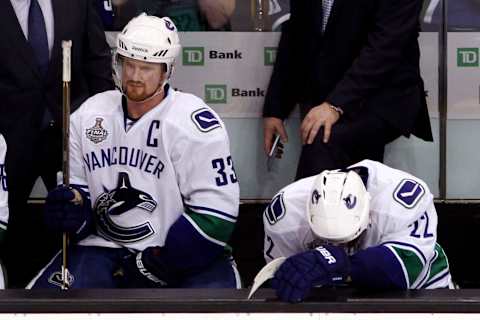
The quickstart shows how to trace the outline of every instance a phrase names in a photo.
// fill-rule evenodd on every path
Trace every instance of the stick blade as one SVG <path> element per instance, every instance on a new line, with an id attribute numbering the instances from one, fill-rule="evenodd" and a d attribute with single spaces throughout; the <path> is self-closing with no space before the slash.
<path id="1" fill-rule="evenodd" d="M 275 273 L 284 262 L 287 259 L 284 257 L 280 257 L 273 260 L 262 268 L 255 277 L 254 282 L 251 289 L 247 299 L 248 300 L 250 299 L 260 286 L 268 280 L 272 278 L 273 278 Z"/>

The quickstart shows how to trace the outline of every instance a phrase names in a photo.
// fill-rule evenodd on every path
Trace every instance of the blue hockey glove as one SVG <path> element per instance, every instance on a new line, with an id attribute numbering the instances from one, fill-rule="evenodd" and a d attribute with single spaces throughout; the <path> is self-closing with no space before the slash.
<path id="1" fill-rule="evenodd" d="M 47 226 L 50 230 L 58 232 L 69 232 L 78 240 L 79 240 L 89 234 L 93 219 L 91 205 L 90 201 L 85 193 L 81 190 L 61 185 L 50 191 L 47 196 L 44 210 L 45 212 L 44 219 Z M 75 196 L 74 189 L 81 195 L 82 200 L 80 203 L 75 201 L 74 202 Z"/>
<path id="2" fill-rule="evenodd" d="M 122 263 L 121 272 L 116 272 L 115 276 L 120 276 L 120 287 L 127 288 L 149 288 L 170 287 L 174 287 L 176 283 L 176 276 L 168 267 L 161 255 L 162 248 L 158 246 L 153 247 L 149 247 L 138 253 L 133 253 L 125 257 Z"/>
<path id="3" fill-rule="evenodd" d="M 276 290 L 277 295 L 282 301 L 294 303 L 302 301 L 306 298 L 313 286 L 322 285 L 333 285 L 343 283 L 346 278 L 349 274 L 350 268 L 349 258 L 343 248 L 329 245 L 325 245 L 290 257 L 282 264 L 275 274 L 271 282 L 271 286 Z"/>

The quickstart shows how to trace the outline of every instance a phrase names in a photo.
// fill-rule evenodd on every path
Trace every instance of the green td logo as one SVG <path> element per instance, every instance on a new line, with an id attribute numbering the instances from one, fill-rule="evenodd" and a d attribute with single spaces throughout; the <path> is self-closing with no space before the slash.
<path id="1" fill-rule="evenodd" d="M 275 47 L 265 47 L 264 50 L 264 65 L 268 66 L 270 65 L 274 65 L 275 60 L 277 51 L 277 48 Z"/>
<path id="2" fill-rule="evenodd" d="M 204 64 L 204 48 L 202 47 L 184 47 L 182 51 L 183 65 L 198 66 L 203 66 Z"/>
<path id="3" fill-rule="evenodd" d="M 479 48 L 458 48 L 457 51 L 457 66 L 460 67 L 478 67 L 480 66 L 479 55 Z"/>
<path id="4" fill-rule="evenodd" d="M 227 86 L 225 85 L 212 84 L 208 85 L 209 84 L 205 85 L 205 101 L 208 103 L 214 104 L 225 103 L 227 102 Z"/>

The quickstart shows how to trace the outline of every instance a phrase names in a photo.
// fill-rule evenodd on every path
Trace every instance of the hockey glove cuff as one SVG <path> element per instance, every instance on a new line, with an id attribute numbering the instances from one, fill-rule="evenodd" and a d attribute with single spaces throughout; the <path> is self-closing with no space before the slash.
<path id="1" fill-rule="evenodd" d="M 149 247 L 138 253 L 127 256 L 124 260 L 122 268 L 123 269 L 122 276 L 121 287 L 130 288 L 149 288 L 170 287 L 174 286 L 177 282 L 175 274 L 168 267 L 161 255 L 162 248 L 158 246 L 153 247 Z"/>

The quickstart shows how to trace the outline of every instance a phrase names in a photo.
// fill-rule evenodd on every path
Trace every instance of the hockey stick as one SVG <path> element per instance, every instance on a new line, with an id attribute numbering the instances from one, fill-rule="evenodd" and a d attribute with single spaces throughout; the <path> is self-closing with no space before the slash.
<path id="1" fill-rule="evenodd" d="M 285 261 L 287 259 L 284 257 L 278 257 L 270 262 L 261 269 L 257 274 L 254 279 L 254 282 L 247 298 L 247 300 L 251 299 L 254 294 L 260 286 L 268 280 L 274 277 L 275 273 Z"/>
<path id="2" fill-rule="evenodd" d="M 70 92 L 71 70 L 71 54 L 72 40 L 67 41 L 62 41 L 63 69 L 62 68 L 63 92 L 62 121 L 63 121 L 62 130 L 62 161 L 63 185 L 69 186 L 70 171 L 69 164 L 69 142 L 70 108 Z M 70 275 L 68 269 L 67 258 L 68 236 L 67 232 L 63 232 L 62 239 L 62 289 L 67 290 L 70 285 Z"/>

